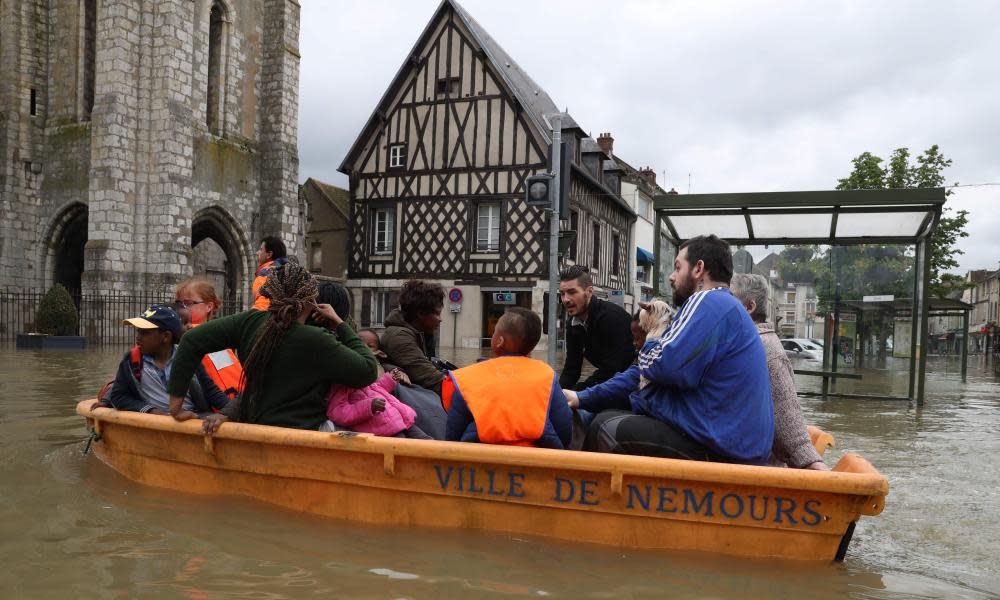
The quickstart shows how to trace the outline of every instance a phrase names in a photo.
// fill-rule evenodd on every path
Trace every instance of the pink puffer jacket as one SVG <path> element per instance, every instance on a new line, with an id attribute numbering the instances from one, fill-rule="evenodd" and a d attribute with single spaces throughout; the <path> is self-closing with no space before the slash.
<path id="1" fill-rule="evenodd" d="M 332 385 L 327 397 L 327 417 L 338 426 L 346 427 L 358 432 L 369 433 L 380 436 L 393 436 L 409 428 L 414 424 L 416 417 L 415 411 L 391 394 L 396 384 L 390 373 L 386 373 L 374 383 L 362 389 L 351 388 L 336 384 Z M 386 400 L 385 410 L 377 414 L 372 413 L 372 402 L 379 397 Z"/>

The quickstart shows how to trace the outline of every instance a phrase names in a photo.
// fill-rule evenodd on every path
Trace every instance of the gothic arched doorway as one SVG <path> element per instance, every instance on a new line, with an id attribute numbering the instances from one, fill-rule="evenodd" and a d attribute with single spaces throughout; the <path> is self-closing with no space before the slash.
<path id="1" fill-rule="evenodd" d="M 84 269 L 84 251 L 88 236 L 88 207 L 83 204 L 73 204 L 64 210 L 54 223 L 49 239 L 49 255 L 52 261 L 52 284 L 61 284 L 68 289 L 75 298 L 79 297 L 82 287 L 82 276 Z"/>
<path id="2" fill-rule="evenodd" d="M 195 215 L 192 225 L 192 263 L 195 275 L 204 277 L 213 283 L 220 298 L 231 306 L 235 303 L 242 305 L 246 304 L 243 297 L 244 285 L 247 276 L 246 243 L 238 227 L 225 211 L 217 207 L 211 207 L 201 211 Z"/>

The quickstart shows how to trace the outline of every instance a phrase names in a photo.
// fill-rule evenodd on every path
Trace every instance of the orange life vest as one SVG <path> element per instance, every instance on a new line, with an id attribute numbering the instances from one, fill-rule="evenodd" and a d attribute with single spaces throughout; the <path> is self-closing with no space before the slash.
<path id="1" fill-rule="evenodd" d="M 255 278 L 252 285 L 252 292 L 254 296 L 254 301 L 251 307 L 253 309 L 265 311 L 269 309 L 270 300 L 266 297 L 260 294 L 260 290 L 268 277 L 275 268 L 282 266 L 287 263 L 287 259 L 281 258 L 266 262 L 260 265 L 255 273 Z"/>
<path id="2" fill-rule="evenodd" d="M 553 369 L 544 362 L 521 356 L 504 356 L 484 361 L 453 371 L 447 379 L 463 397 L 475 421 L 480 441 L 486 443 L 525 446 L 532 446 L 542 436 L 547 421 L 549 404 L 555 376 Z M 451 394 L 447 395 L 450 407 Z"/>
<path id="3" fill-rule="evenodd" d="M 242 392 L 242 367 L 235 353 L 230 348 L 220 352 L 203 356 L 202 363 L 208 375 L 220 390 L 231 400 Z M 216 361 L 232 363 L 219 368 L 216 366 Z"/>
<path id="4" fill-rule="evenodd" d="M 202 358 L 202 364 L 215 385 L 231 400 L 243 391 L 242 378 L 243 373 L 241 364 L 232 348 L 206 355 Z M 221 369 L 216 363 L 222 364 Z"/>

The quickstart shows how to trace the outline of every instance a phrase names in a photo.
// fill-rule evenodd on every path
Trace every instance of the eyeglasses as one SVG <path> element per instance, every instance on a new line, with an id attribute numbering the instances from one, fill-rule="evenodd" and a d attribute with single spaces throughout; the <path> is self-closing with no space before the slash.
<path id="1" fill-rule="evenodd" d="M 179 302 L 186 308 L 190 308 L 193 306 L 207 303 L 207 301 L 180 300 Z"/>

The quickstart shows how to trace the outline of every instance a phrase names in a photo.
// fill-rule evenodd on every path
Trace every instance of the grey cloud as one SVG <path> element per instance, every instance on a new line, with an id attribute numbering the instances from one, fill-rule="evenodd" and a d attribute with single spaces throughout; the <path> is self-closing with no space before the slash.
<path id="1" fill-rule="evenodd" d="M 970 2 L 932 3 L 895 2 L 786 3 L 710 2 L 549 2 L 466 0 L 462 3 L 554 99 L 592 132 L 611 131 L 616 138 L 616 151 L 635 166 L 648 164 L 668 175 L 663 183 L 684 192 L 691 172 L 694 192 L 828 189 L 850 171 L 850 159 L 866 149 L 886 158 L 895 147 L 906 146 L 916 153 L 937 142 L 954 163 L 947 181 L 1000 181 L 1000 125 L 996 107 L 1000 105 L 1000 36 L 995 35 L 1000 4 Z M 300 175 L 346 185 L 336 168 L 438 3 L 381 1 L 302 3 L 300 115 Z M 1000 188 L 959 188 L 948 202 L 973 214 L 962 268 L 995 267 L 1000 249 L 993 240 L 1000 221 L 1000 212 L 994 209 Z"/>

